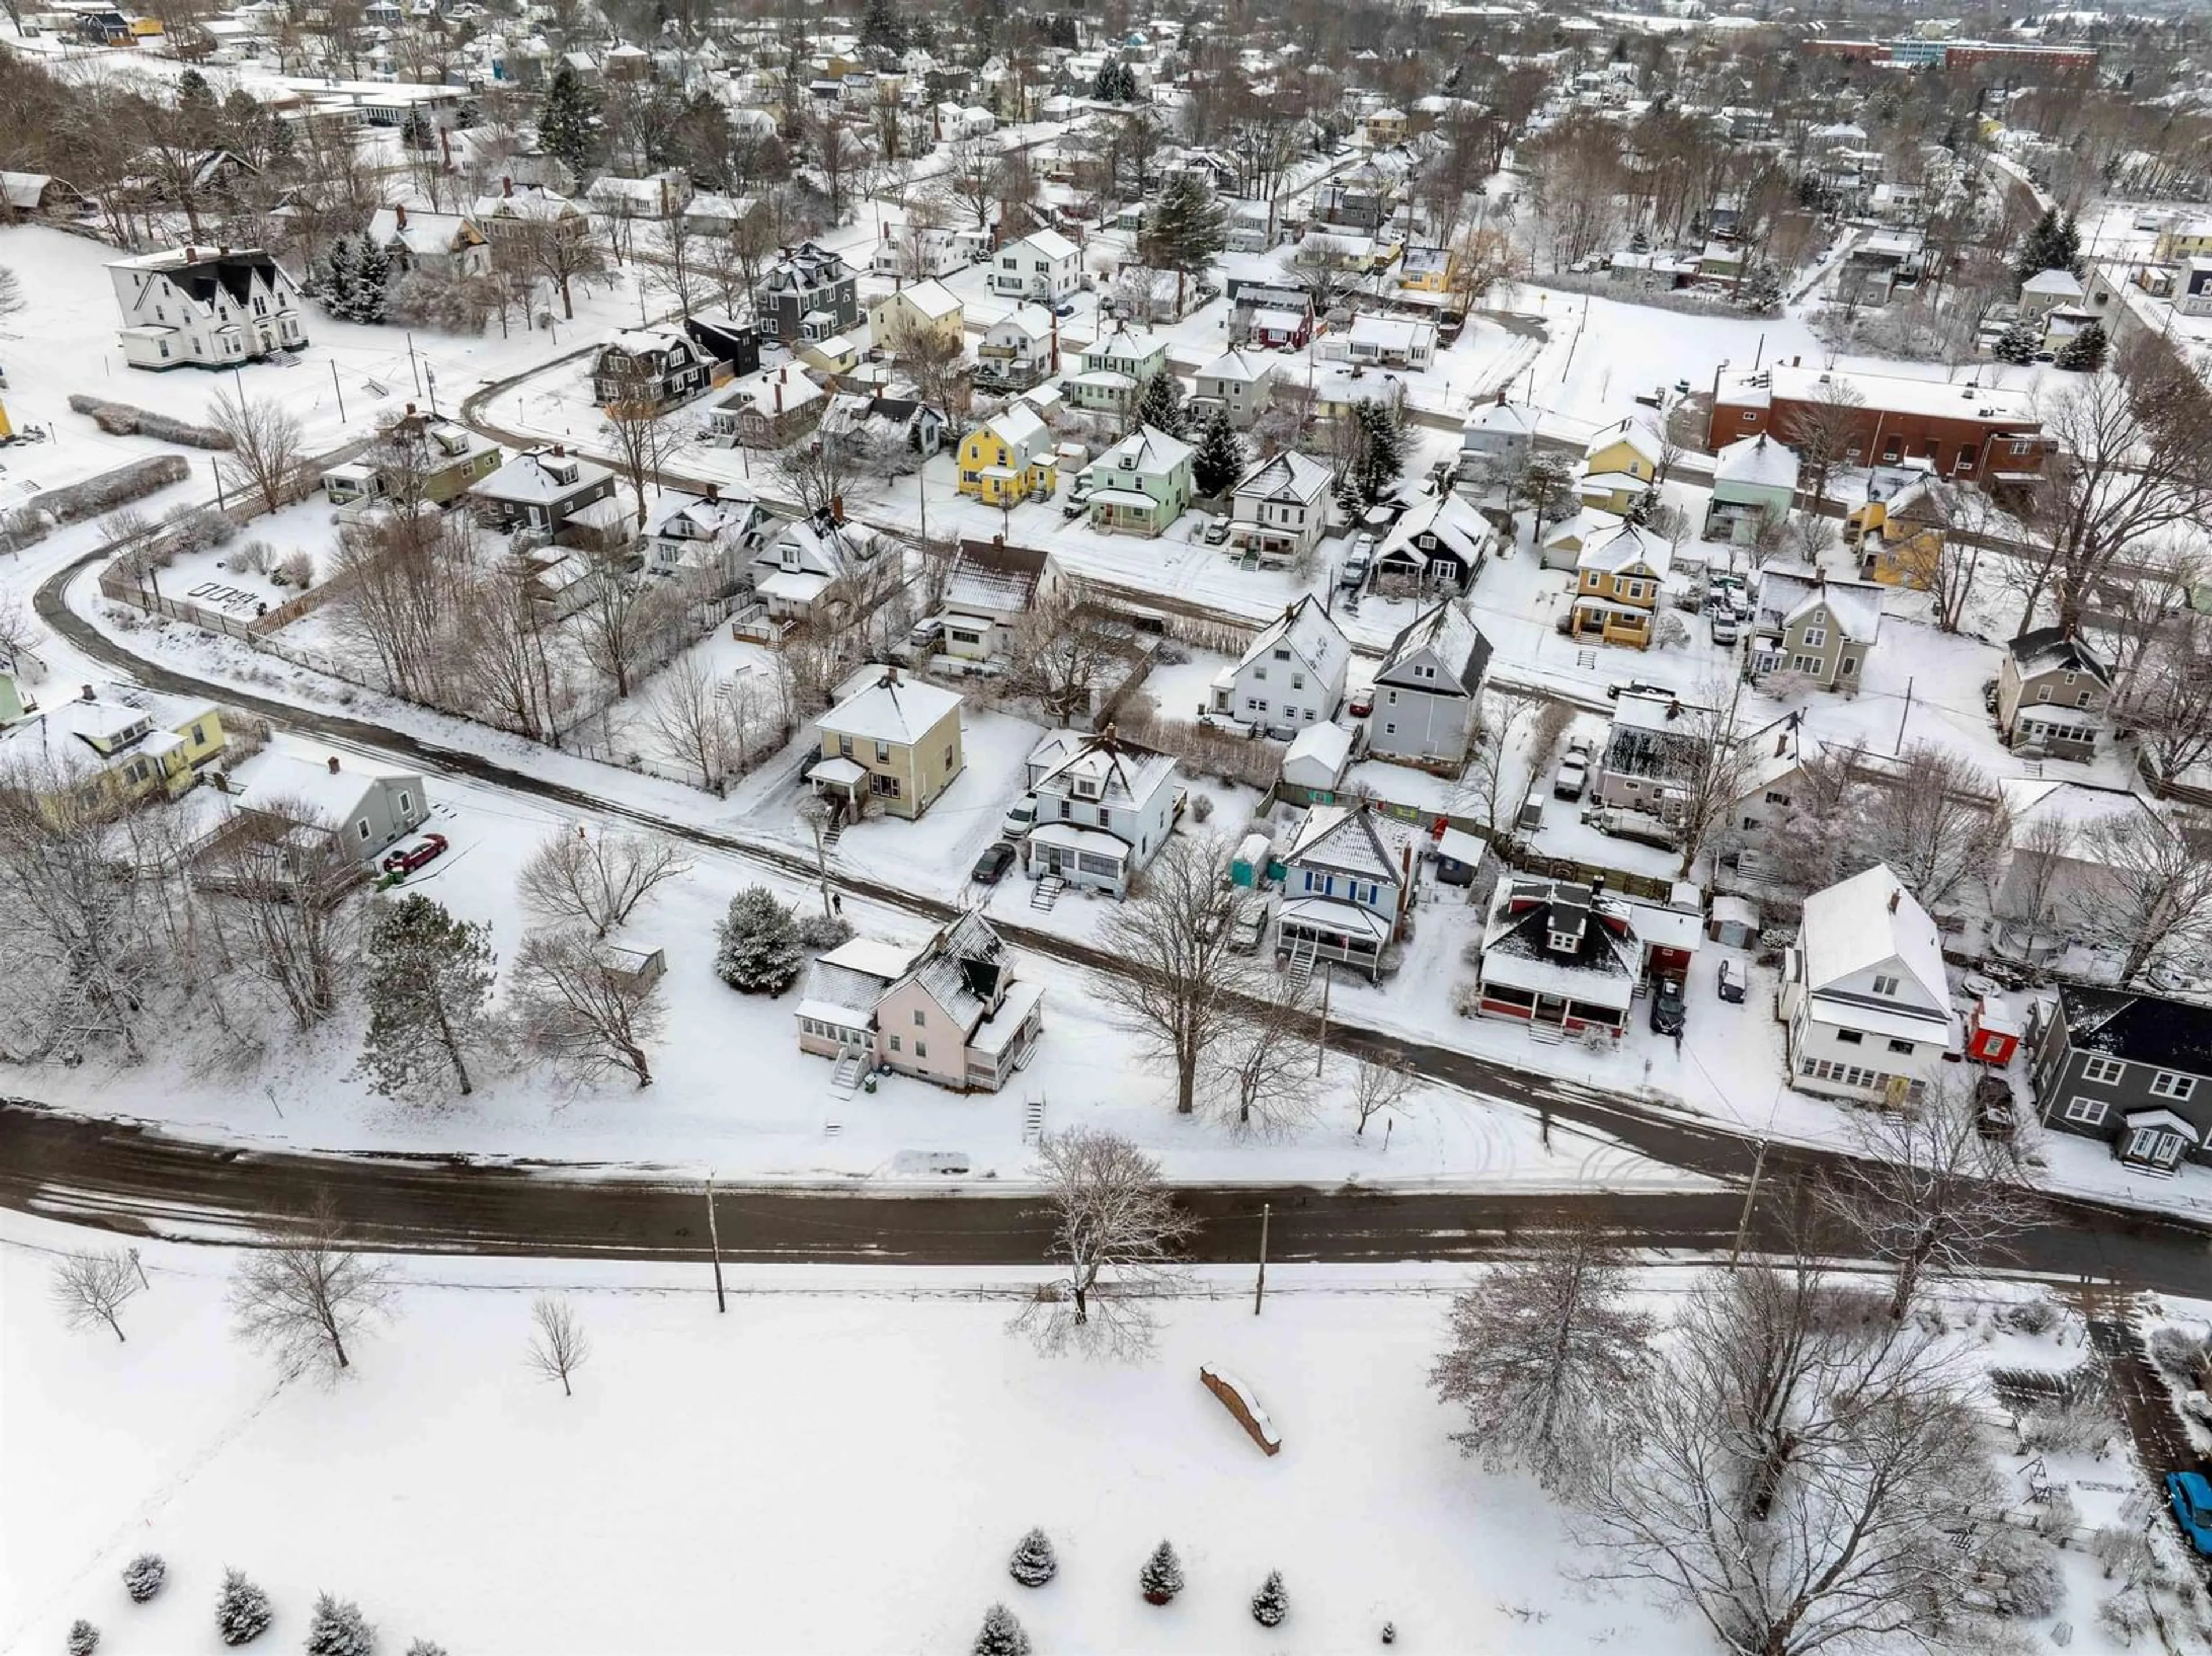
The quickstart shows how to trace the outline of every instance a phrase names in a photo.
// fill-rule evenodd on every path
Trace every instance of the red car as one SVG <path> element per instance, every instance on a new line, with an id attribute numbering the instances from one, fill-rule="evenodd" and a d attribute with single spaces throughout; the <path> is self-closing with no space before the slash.
<path id="1" fill-rule="evenodd" d="M 433 833 L 423 836 L 420 842 L 410 847 L 397 849 L 386 854 L 382 860 L 381 868 L 387 873 L 410 874 L 430 863 L 446 852 L 448 843 L 442 834 Z"/>
<path id="2" fill-rule="evenodd" d="M 1365 718 L 1372 714 L 1376 695 L 1372 688 L 1353 692 L 1348 704 L 1348 711 L 1354 718 Z"/>

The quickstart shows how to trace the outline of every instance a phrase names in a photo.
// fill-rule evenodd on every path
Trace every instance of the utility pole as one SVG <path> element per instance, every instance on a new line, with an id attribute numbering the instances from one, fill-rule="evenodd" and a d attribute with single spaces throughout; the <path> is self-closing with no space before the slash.
<path id="1" fill-rule="evenodd" d="M 343 424 L 346 419 L 343 399 L 343 391 L 335 360 L 332 360 L 330 366 L 341 424 Z"/>
<path id="2" fill-rule="evenodd" d="M 131 1260 L 140 1279 L 143 1289 L 150 1291 L 150 1284 L 144 1271 L 139 1251 L 135 1246 L 128 1249 Z"/>
<path id="3" fill-rule="evenodd" d="M 1262 1228 L 1254 1310 L 1255 1317 L 1261 1314 L 1264 1296 L 1269 1222 L 1272 1206 L 1263 1203 L 1262 1217 Z"/>
<path id="4" fill-rule="evenodd" d="M 1754 1204 L 1763 1172 L 1763 1165 L 1768 1146 L 1768 1137 L 1763 1134 L 1759 1142 L 1750 1179 L 1747 1186 L 1745 1199 L 1730 1259 L 1731 1269 L 1738 1265 L 1745 1247 Z"/>
<path id="5" fill-rule="evenodd" d="M 706 1194 L 708 1210 L 709 1228 L 718 1313 L 726 1313 L 726 1307 L 719 1247 L 719 1240 L 713 1184 L 713 1176 L 710 1172 L 706 1181 Z"/>
<path id="6" fill-rule="evenodd" d="M 1904 700 L 1904 707 L 1901 712 L 1898 734 L 1893 747 L 1893 755 L 1901 755 L 1901 748 L 1913 696 L 1915 679 L 1913 676 L 1909 676 L 1907 689 Z"/>
<path id="7" fill-rule="evenodd" d="M 1320 1012 L 1320 1031 L 1316 1044 L 1316 1077 L 1322 1076 L 1326 1052 L 1326 1044 L 1328 1032 L 1329 992 L 1333 980 L 1332 962 L 1323 961 L 1322 964 L 1324 976 L 1324 987 Z"/>

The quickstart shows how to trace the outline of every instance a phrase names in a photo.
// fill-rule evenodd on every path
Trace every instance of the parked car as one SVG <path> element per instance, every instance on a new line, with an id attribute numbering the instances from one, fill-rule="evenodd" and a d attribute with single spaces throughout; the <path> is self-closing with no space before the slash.
<path id="1" fill-rule="evenodd" d="M 1050 307 L 1055 316 L 1065 318 L 1073 315 L 1076 310 L 1076 306 L 1072 297 L 1064 296 L 1053 302 Z"/>
<path id="2" fill-rule="evenodd" d="M 1016 853 L 1012 845 L 1000 840 L 988 847 L 979 857 L 971 872 L 971 877 L 977 883 L 987 885 L 995 884 L 1002 878 L 1015 860 Z"/>
<path id="3" fill-rule="evenodd" d="M 1709 622 L 1711 640 L 1716 645 L 1732 646 L 1739 640 L 1741 635 L 1741 623 L 1733 610 L 1723 605 L 1712 610 Z"/>
<path id="4" fill-rule="evenodd" d="M 1353 718 L 1365 718 L 1370 716 L 1374 709 L 1376 695 L 1372 686 L 1352 693 L 1347 704 L 1347 710 Z"/>
<path id="5" fill-rule="evenodd" d="M 918 651 L 935 652 L 944 634 L 944 623 L 940 618 L 932 617 L 917 623 L 911 630 L 908 641 L 910 647 Z"/>
<path id="6" fill-rule="evenodd" d="M 1240 907 L 1232 923 L 1228 945 L 1232 951 L 1242 954 L 1257 954 L 1264 939 L 1268 920 L 1267 905 L 1262 901 L 1254 899 Z"/>
<path id="7" fill-rule="evenodd" d="M 1623 693 L 1632 693 L 1670 695 L 1674 693 L 1668 687 L 1638 681 L 1633 681 L 1624 683 L 1617 682 L 1608 684 L 1605 690 L 1609 699 L 1617 700 Z"/>
<path id="8" fill-rule="evenodd" d="M 1221 545 L 1229 538 L 1231 520 L 1224 516 L 1213 518 L 1206 525 L 1202 537 L 1204 543 L 1210 545 Z"/>
<path id="9" fill-rule="evenodd" d="M 1560 762 L 1556 770 L 1553 783 L 1553 797 L 1569 800 L 1577 800 L 1581 798 L 1588 779 L 1588 763 L 1580 755 L 1570 753 Z"/>
<path id="10" fill-rule="evenodd" d="M 1741 1004 L 1746 1000 L 1748 988 L 1748 974 L 1743 965 L 1735 960 L 1723 958 L 1718 963 L 1717 990 L 1720 999 L 1731 1004 Z"/>
<path id="11" fill-rule="evenodd" d="M 1662 980 L 1656 986 L 1652 995 L 1650 1023 L 1653 1032 L 1662 1034 L 1678 1034 L 1684 1029 L 1686 1019 L 1686 1004 L 1680 980 Z"/>
<path id="12" fill-rule="evenodd" d="M 1532 792 L 1524 801 L 1516 817 L 1516 832 L 1525 834 L 1536 832 L 1542 828 L 1544 803 L 1541 793 Z"/>
<path id="13" fill-rule="evenodd" d="M 1034 795 L 1025 795 L 1007 810 L 1002 820 L 1001 833 L 1008 840 L 1019 840 L 1027 834 L 1036 821 L 1037 802 Z"/>
<path id="14" fill-rule="evenodd" d="M 2185 1471 L 2167 1474 L 2166 1483 L 2170 1506 L 2185 1538 L 2200 1555 L 2212 1558 L 2212 1483 L 2200 1472 Z"/>
<path id="15" fill-rule="evenodd" d="M 1069 494 L 1063 509 L 1063 519 L 1072 519 L 1081 515 L 1086 511 L 1091 492 L 1086 482 L 1079 481 Z"/>
<path id="16" fill-rule="evenodd" d="M 1977 1080 L 1974 1096 L 1978 1133 L 1985 1139 L 2002 1141 L 2012 1139 L 2018 1127 L 2018 1112 L 2010 1083 L 2002 1076 L 1985 1073 Z"/>
<path id="17" fill-rule="evenodd" d="M 1372 534 L 1362 533 L 1353 541 L 1340 566 L 1339 583 L 1342 589 L 1356 592 L 1364 584 L 1371 564 L 1376 541 Z"/>
<path id="18" fill-rule="evenodd" d="M 411 874 L 442 855 L 448 847 L 448 841 L 442 834 L 432 833 L 425 835 L 414 845 L 393 849 L 384 857 L 380 866 L 387 873 Z"/>

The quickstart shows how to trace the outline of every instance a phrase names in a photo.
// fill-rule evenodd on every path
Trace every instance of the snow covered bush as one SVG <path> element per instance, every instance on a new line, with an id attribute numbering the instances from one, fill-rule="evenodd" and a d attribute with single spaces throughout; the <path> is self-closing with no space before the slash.
<path id="1" fill-rule="evenodd" d="M 1170 1543 L 1164 1539 L 1140 1571 L 1139 1586 L 1147 1602 L 1158 1605 L 1164 1605 L 1183 1589 L 1185 1583 L 1178 1558 Z"/>
<path id="2" fill-rule="evenodd" d="M 1192 798 L 1190 808 L 1194 821 L 1202 825 L 1209 821 L 1214 808 L 1213 799 L 1210 795 L 1200 794 Z"/>
<path id="3" fill-rule="evenodd" d="M 133 1602 L 148 1602 L 160 1592 L 166 1577 L 166 1562 L 160 1556 L 149 1553 L 138 1556 L 125 1567 L 122 1574 L 126 1590 Z"/>
<path id="4" fill-rule="evenodd" d="M 2208 1348 L 2206 1340 L 2196 1331 L 2177 1326 L 2161 1326 L 2153 1332 L 2148 1342 L 2149 1354 L 2156 1366 L 2166 1374 L 2196 1386 L 2208 1366 Z"/>
<path id="5" fill-rule="evenodd" d="M 93 1656 L 100 1642 L 100 1632 L 89 1621 L 79 1619 L 73 1623 L 67 1635 L 66 1648 L 70 1656 Z"/>
<path id="6" fill-rule="evenodd" d="M 326 1592 L 318 1594 L 306 1647 L 307 1656 L 373 1656 L 374 1629 L 366 1623 L 357 1605 L 350 1601 L 337 1601 Z"/>
<path id="7" fill-rule="evenodd" d="M 294 551 L 285 555 L 276 566 L 275 576 L 278 583 L 304 590 L 313 584 L 315 573 L 315 563 L 312 554 L 303 549 Z"/>
<path id="8" fill-rule="evenodd" d="M 752 886 L 736 894 L 717 930 L 719 945 L 714 970 L 724 981 L 742 992 L 780 994 L 797 978 L 804 959 L 798 928 L 791 912 L 766 887 Z"/>
<path id="9" fill-rule="evenodd" d="M 1018 1582 L 1028 1587 L 1041 1587 L 1053 1579 L 1057 1570 L 1057 1560 L 1048 1539 L 1042 1528 L 1033 1527 L 1022 1539 L 1012 1554 L 1010 1562 L 1010 1573 Z"/>
<path id="10" fill-rule="evenodd" d="M 2149 1631 L 2153 1625 L 2152 1608 L 2148 1592 L 2139 1587 L 2130 1587 L 2100 1604 L 2097 1614 L 2098 1624 L 2123 1644 L 2131 1646 L 2138 1636 Z"/>
<path id="11" fill-rule="evenodd" d="M 176 445 L 212 450 L 227 450 L 234 446 L 228 435 L 213 428 L 196 425 L 128 404 L 110 402 L 83 394 L 72 394 L 67 400 L 71 411 L 89 416 L 103 433 L 112 435 L 141 435 Z"/>
<path id="12" fill-rule="evenodd" d="M 218 1604 L 217 1629 L 224 1644 L 234 1647 L 246 1644 L 265 1630 L 272 1617 L 266 1594 L 236 1569 L 226 1569 Z"/>
<path id="13" fill-rule="evenodd" d="M 445 1647 L 428 1640 L 418 1638 L 410 1643 L 404 1656 L 448 1656 Z"/>
<path id="14" fill-rule="evenodd" d="M 854 936 L 854 928 L 840 914 L 822 915 L 810 911 L 795 920 L 799 943 L 808 950 L 818 952 L 835 949 Z"/>
<path id="15" fill-rule="evenodd" d="M 1255 1621 L 1264 1627 L 1274 1628 L 1287 1617 L 1288 1601 L 1279 1571 L 1272 1571 L 1250 1603 Z"/>
<path id="16" fill-rule="evenodd" d="M 2056 1489 L 2040 1506 L 2035 1515 L 2033 1524 L 2035 1532 L 2061 1547 L 2066 1546 L 2081 1520 L 2078 1508 L 2069 1493 L 2062 1489 Z"/>
<path id="17" fill-rule="evenodd" d="M 266 572 L 275 556 L 273 549 L 265 540 L 253 538 L 246 542 L 225 561 L 234 571 L 258 574 Z"/>
<path id="18" fill-rule="evenodd" d="M 1479 1016 L 1482 997 L 1480 982 L 1475 980 L 1464 980 L 1455 986 L 1453 992 L 1452 1004 L 1455 1015 L 1463 1018 L 1470 1018 Z"/>
<path id="19" fill-rule="evenodd" d="M 2040 1295 L 2007 1308 L 2000 1316 L 2005 1325 L 2023 1333 L 2038 1336 L 2051 1332 L 2059 1320 L 2059 1308 L 2046 1296 Z M 2155 1335 L 2153 1343 L 2153 1356 L 2157 1356 Z"/>
<path id="20" fill-rule="evenodd" d="M 984 1622 L 971 1647 L 974 1656 L 1030 1656 L 1031 1643 L 1024 1629 L 1003 1604 L 994 1604 L 987 1612 Z"/>
<path id="21" fill-rule="evenodd" d="M 186 481 L 190 474 L 190 464 L 182 455 L 166 454 L 131 463 L 61 488 L 46 491 L 36 496 L 33 504 L 59 525 L 96 516 L 165 487 Z"/>
<path id="22" fill-rule="evenodd" d="M 2045 1541 L 2016 1529 L 2002 1526 L 1991 1534 L 1978 1559 L 1978 1569 L 2002 1583 L 1991 1590 L 1998 1610 L 2004 1616 L 2038 1620 L 2056 1613 L 2064 1596 L 2064 1586 L 2057 1554 Z"/>

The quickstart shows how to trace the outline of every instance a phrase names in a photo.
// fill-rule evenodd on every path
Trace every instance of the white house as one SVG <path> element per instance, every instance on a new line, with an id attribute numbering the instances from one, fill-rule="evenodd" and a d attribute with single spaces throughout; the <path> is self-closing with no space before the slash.
<path id="1" fill-rule="evenodd" d="M 884 540 L 875 530 L 824 513 L 789 523 L 757 554 L 751 563 L 756 591 L 775 617 L 803 621 L 811 615 L 815 604 L 839 581 L 872 561 L 882 550 Z"/>
<path id="2" fill-rule="evenodd" d="M 1271 733 L 1293 737 L 1301 728 L 1330 719 L 1341 699 L 1351 652 L 1347 639 L 1317 600 L 1308 594 L 1260 633 L 1240 661 L 1219 674 L 1212 684 L 1213 711 L 1250 723 Z"/>
<path id="3" fill-rule="evenodd" d="M 700 572 L 717 596 L 736 589 L 745 579 L 747 568 L 777 520 L 749 494 L 738 491 L 726 494 L 711 484 L 704 495 L 665 489 L 651 507 L 644 530 L 644 555 L 647 571 L 669 578 L 688 572 Z"/>
<path id="4" fill-rule="evenodd" d="M 901 229 L 887 223 L 871 255 L 870 268 L 877 275 L 908 278 L 938 278 L 956 273 L 969 262 L 968 245 L 954 227 L 932 225 L 909 226 Z"/>
<path id="5" fill-rule="evenodd" d="M 1000 248 L 990 264 L 990 286 L 993 293 L 1003 296 L 1055 300 L 1076 291 L 1080 279 L 1080 251 L 1073 242 L 1048 229 L 1041 229 Z"/>
<path id="6" fill-rule="evenodd" d="M 1047 903 L 1062 885 L 1077 885 L 1124 896 L 1131 881 L 1162 847 L 1172 830 L 1179 788 L 1175 762 L 1170 756 L 1121 741 L 1109 730 L 1095 735 L 1066 730 L 1048 734 L 1030 752 L 1026 760 L 1027 790 L 1036 804 L 1035 823 L 1021 843 L 1028 875 L 1043 888 L 1039 895 Z"/>
<path id="7" fill-rule="evenodd" d="M 1784 1024 L 1792 1084 L 1802 1091 L 1863 1103 L 1899 1103 L 1918 1099 L 1960 1038 L 1935 922 L 1886 865 L 1878 864 L 1805 899 L 1798 941 L 1785 950 L 1777 1012 Z"/>
<path id="8" fill-rule="evenodd" d="M 1435 323 L 1422 319 L 1363 312 L 1354 317 L 1339 347 L 1325 344 L 1324 354 L 1361 366 L 1419 370 L 1427 368 L 1434 361 L 1437 333 Z"/>
<path id="9" fill-rule="evenodd" d="M 120 337 L 126 361 L 133 367 L 159 370 L 184 365 L 228 367 L 306 345 L 296 284 L 270 255 L 259 248 L 216 250 L 188 246 L 112 262 L 107 265 L 122 320 Z"/>
<path id="10" fill-rule="evenodd" d="M 1290 563 L 1317 547 L 1330 520 L 1330 468 L 1293 451 L 1285 451 L 1250 467 L 1231 488 L 1230 545 L 1237 555 L 1255 555 L 1266 561 Z"/>
<path id="11" fill-rule="evenodd" d="M 1017 385 L 1028 385 L 1059 368 L 1059 342 L 1056 318 L 1041 305 L 1021 304 L 987 328 L 976 351 L 979 374 Z"/>
<path id="12" fill-rule="evenodd" d="M 1476 719 L 1480 687 L 1492 648 L 1472 619 L 1454 604 L 1441 602 L 1407 624 L 1393 641 L 1376 676 L 1374 707 L 1369 719 L 1369 749 L 1377 757 L 1455 769 L 1463 761 Z"/>

